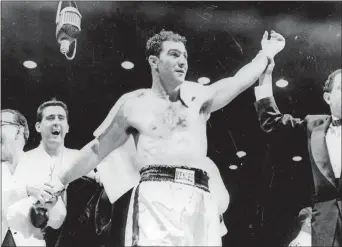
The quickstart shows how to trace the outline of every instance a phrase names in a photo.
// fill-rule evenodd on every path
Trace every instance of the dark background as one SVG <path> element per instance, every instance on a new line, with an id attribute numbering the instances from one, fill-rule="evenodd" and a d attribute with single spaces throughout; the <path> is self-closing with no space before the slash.
<path id="1" fill-rule="evenodd" d="M 209 76 L 212 82 L 228 76 L 232 76 L 255 56 L 260 48 L 260 41 L 265 30 L 274 30 L 283 34 L 286 39 L 286 47 L 276 58 L 274 81 L 284 77 L 290 84 L 285 88 L 273 88 L 280 110 L 302 118 L 307 114 L 322 114 L 330 112 L 322 97 L 322 86 L 329 73 L 341 67 L 341 2 L 98 2 L 77 2 L 82 18 L 81 33 L 78 39 L 76 58 L 69 62 L 59 51 L 59 45 L 55 38 L 57 2 L 32 1 L 28 2 L 1 1 L 1 107 L 17 109 L 28 118 L 31 134 L 26 150 L 32 149 L 39 144 L 40 138 L 34 129 L 36 110 L 41 103 L 55 97 L 69 105 L 71 128 L 66 140 L 66 146 L 79 149 L 92 139 L 92 133 L 103 120 L 120 95 L 137 88 L 150 87 L 151 79 L 149 68 L 144 56 L 144 47 L 148 38 L 163 28 L 173 30 L 187 37 L 187 47 L 189 55 L 189 69 L 187 80 L 195 81 L 201 76 Z M 243 93 L 222 110 L 212 115 L 208 123 L 209 155 L 218 166 L 231 197 L 231 203 L 225 215 L 225 221 L 229 231 L 223 243 L 232 247 L 255 245 L 280 246 L 287 244 L 296 232 L 295 216 L 307 200 L 310 173 L 306 150 L 305 138 L 301 133 L 283 134 L 279 136 L 269 136 L 261 132 L 254 107 L 254 91 L 253 87 Z M 239 162 L 235 154 L 237 150 L 243 150 L 247 153 L 242 167 L 234 171 L 228 168 L 229 164 Z M 25 60 L 32 60 L 38 63 L 37 69 L 29 70 L 22 65 Z M 132 70 L 125 70 L 119 65 L 126 59 L 136 64 Z M 292 162 L 293 155 L 303 156 L 302 162 Z"/>

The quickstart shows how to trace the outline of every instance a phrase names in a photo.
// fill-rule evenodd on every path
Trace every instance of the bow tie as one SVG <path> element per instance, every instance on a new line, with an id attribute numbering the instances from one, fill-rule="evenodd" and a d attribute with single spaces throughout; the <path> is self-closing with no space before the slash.
<path id="1" fill-rule="evenodd" d="M 337 120 L 332 120 L 332 126 L 341 126 L 341 120 L 339 119 Z"/>

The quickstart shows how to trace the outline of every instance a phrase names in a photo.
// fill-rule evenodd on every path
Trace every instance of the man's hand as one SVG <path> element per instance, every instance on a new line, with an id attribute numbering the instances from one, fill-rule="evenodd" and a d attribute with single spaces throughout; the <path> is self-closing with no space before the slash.
<path id="1" fill-rule="evenodd" d="M 300 231 L 300 232 L 296 238 L 289 244 L 289 247 L 300 246 L 312 246 L 311 240 L 311 236 L 310 234 L 303 231 Z"/>
<path id="2" fill-rule="evenodd" d="M 49 210 L 56 205 L 57 201 L 58 201 L 58 197 L 51 197 L 49 201 L 47 201 L 44 203 L 42 203 L 39 201 L 34 205 L 36 208 L 45 209 Z"/>
<path id="3" fill-rule="evenodd" d="M 53 197 L 58 197 L 65 189 L 66 188 L 59 179 L 53 179 L 53 181 L 46 183 L 45 184 L 51 188 L 52 193 L 51 193 Z"/>
<path id="4" fill-rule="evenodd" d="M 48 221 L 47 209 L 41 207 L 36 205 L 33 205 L 30 209 L 30 214 L 29 212 L 31 223 L 32 225 L 37 228 L 41 228 L 45 227 Z"/>
<path id="5" fill-rule="evenodd" d="M 276 54 L 280 52 L 285 46 L 285 38 L 280 34 L 272 30 L 271 33 L 271 37 L 272 38 L 268 39 L 268 33 L 266 30 L 261 41 L 262 51 L 266 54 L 268 58 L 272 60 Z"/>
<path id="6" fill-rule="evenodd" d="M 30 196 L 32 196 L 42 203 L 46 203 L 45 202 L 50 200 L 52 197 L 54 191 L 52 187 L 50 185 L 46 184 L 29 184 L 26 186 L 27 194 Z"/>

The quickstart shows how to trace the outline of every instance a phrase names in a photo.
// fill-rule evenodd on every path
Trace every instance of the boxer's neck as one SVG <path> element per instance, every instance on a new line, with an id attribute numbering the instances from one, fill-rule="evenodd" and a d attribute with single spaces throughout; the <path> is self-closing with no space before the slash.
<path id="1" fill-rule="evenodd" d="M 157 95 L 162 98 L 168 98 L 170 94 L 172 94 L 174 91 L 180 84 L 175 82 L 162 80 L 162 79 L 158 73 L 154 71 L 152 71 L 152 91 Z"/>

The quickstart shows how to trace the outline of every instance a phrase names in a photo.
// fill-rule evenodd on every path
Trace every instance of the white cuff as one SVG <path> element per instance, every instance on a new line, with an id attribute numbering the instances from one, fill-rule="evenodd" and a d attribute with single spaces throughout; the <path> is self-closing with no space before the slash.
<path id="1" fill-rule="evenodd" d="M 262 85 L 255 87 L 255 93 L 256 101 L 258 101 L 264 98 L 271 97 L 273 97 L 272 84 L 266 84 Z"/>

